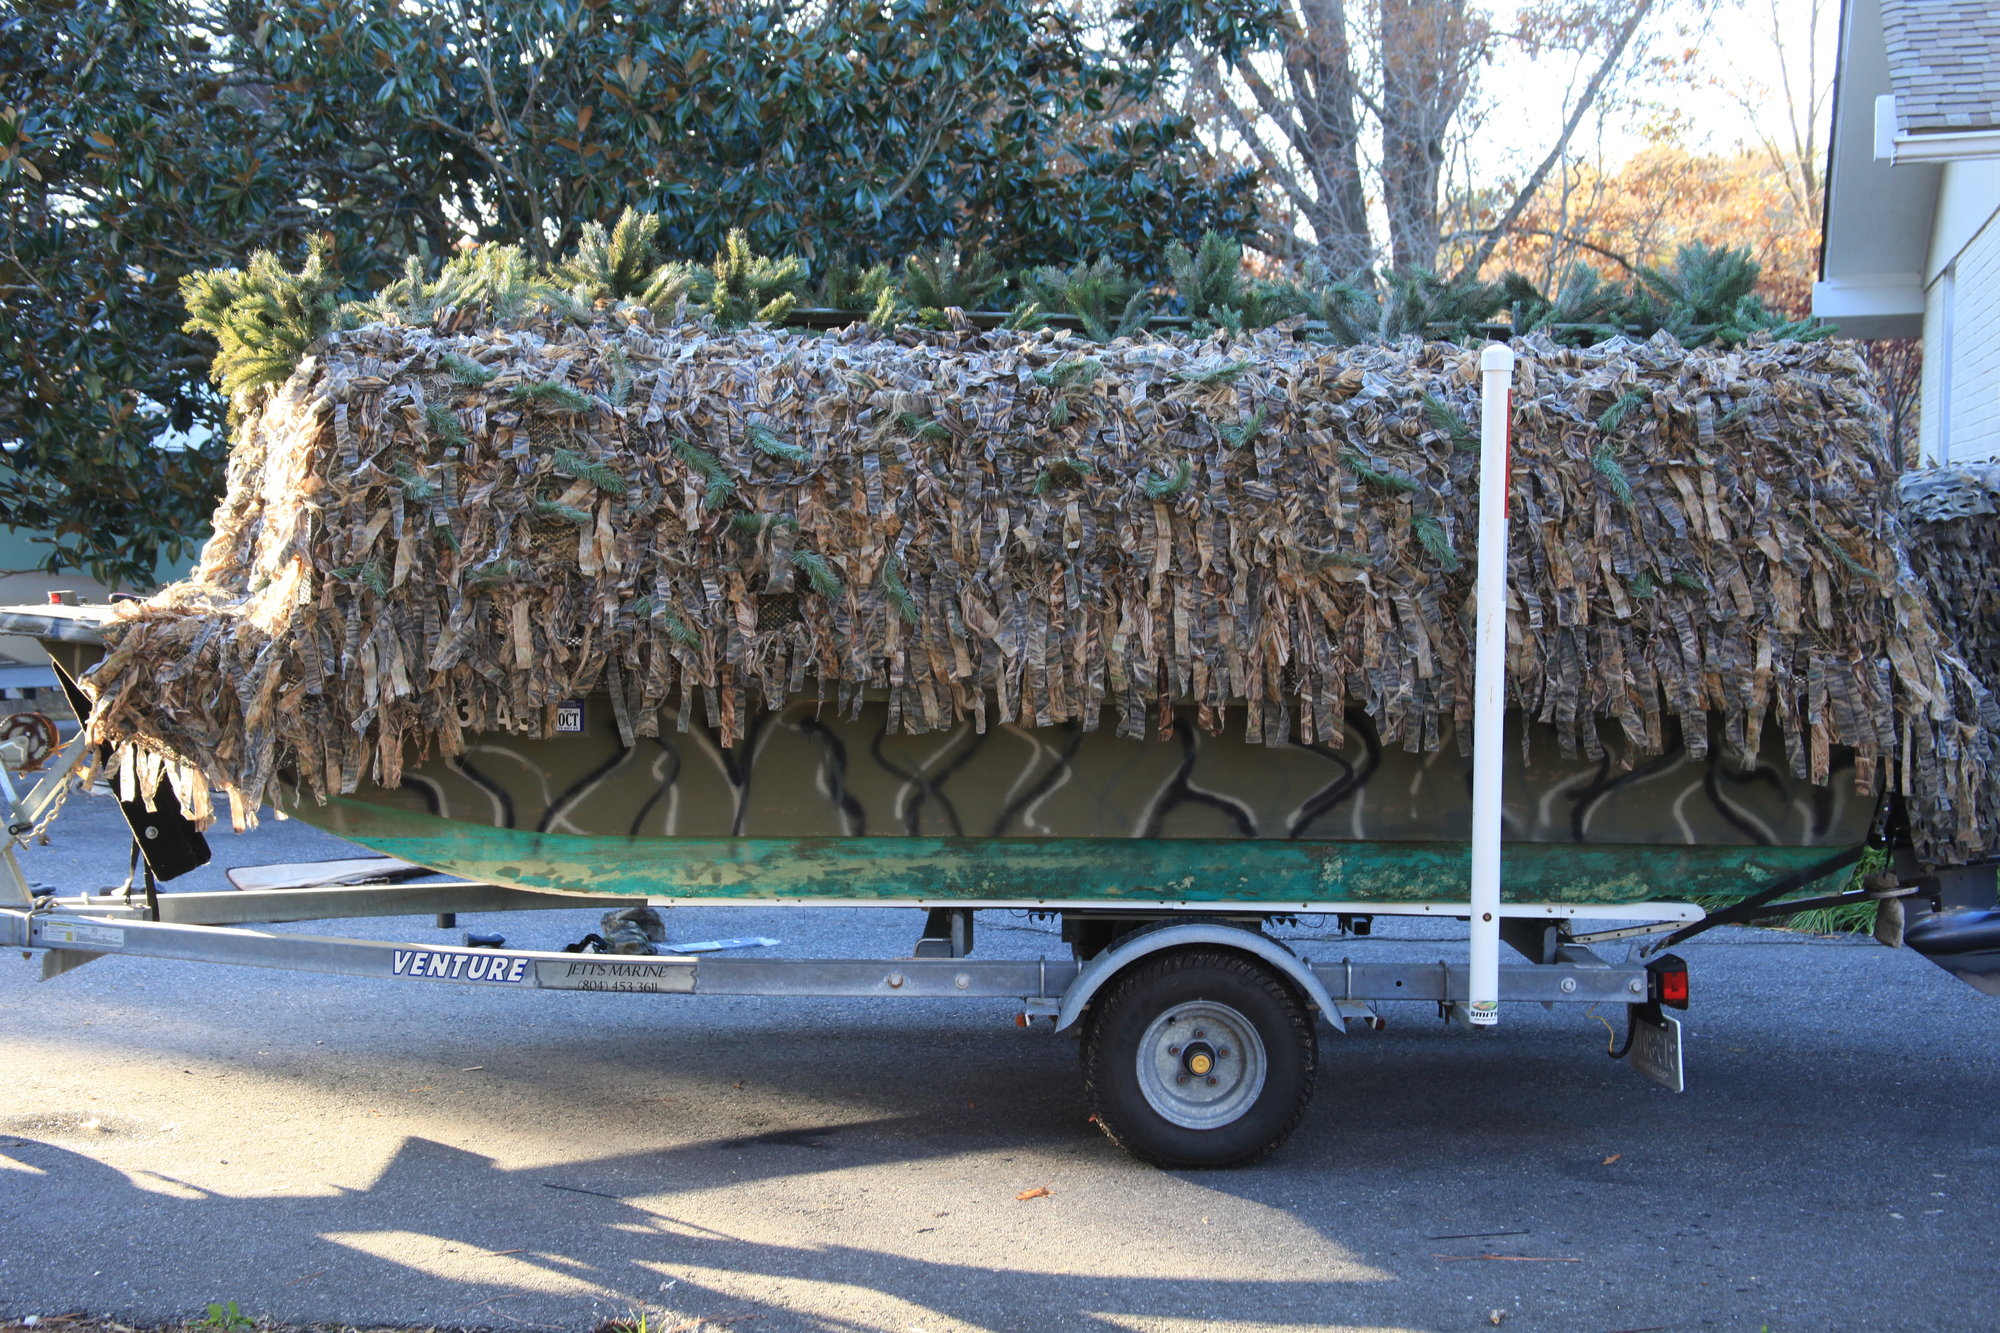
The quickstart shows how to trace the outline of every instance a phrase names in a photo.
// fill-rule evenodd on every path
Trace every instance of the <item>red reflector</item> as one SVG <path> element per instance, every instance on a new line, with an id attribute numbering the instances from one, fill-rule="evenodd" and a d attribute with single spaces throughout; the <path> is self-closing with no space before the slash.
<path id="1" fill-rule="evenodd" d="M 1689 974 L 1684 970 L 1662 972 L 1658 974 L 1658 1000 L 1663 1005 L 1683 1009 L 1689 1006 Z"/>

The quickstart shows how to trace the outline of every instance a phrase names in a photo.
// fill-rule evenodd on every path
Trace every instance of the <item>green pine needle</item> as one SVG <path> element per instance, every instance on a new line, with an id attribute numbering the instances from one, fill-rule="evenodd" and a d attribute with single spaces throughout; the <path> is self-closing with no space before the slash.
<path id="1" fill-rule="evenodd" d="M 561 519 L 582 526 L 590 525 L 594 520 L 593 515 L 587 511 L 552 500 L 538 498 L 533 501 L 533 508 L 537 514 L 545 517 Z"/>
<path id="2" fill-rule="evenodd" d="M 881 586 L 886 599 L 897 614 L 906 624 L 915 625 L 918 620 L 917 610 L 900 576 L 895 558 L 891 556 L 884 563 L 880 579 Z"/>
<path id="3" fill-rule="evenodd" d="M 525 567 L 521 562 L 510 560 L 499 560 L 476 568 L 462 580 L 467 589 L 488 588 L 512 581 L 524 572 Z"/>
<path id="4" fill-rule="evenodd" d="M 1038 473 L 1031 493 L 1038 497 L 1042 496 L 1053 486 L 1076 486 L 1092 471 L 1091 465 L 1083 460 L 1064 456 L 1048 460 Z"/>
<path id="5" fill-rule="evenodd" d="M 389 590 L 388 571 L 381 560 L 375 559 L 364 564 L 333 569 L 329 573 L 334 579 L 350 583 L 357 583 L 367 588 L 378 596 L 386 596 Z"/>
<path id="6" fill-rule="evenodd" d="M 1633 391 L 1620 396 L 1600 417 L 1597 424 L 1599 431 L 1606 435 L 1610 435 L 1618 429 L 1632 409 L 1649 401 L 1650 396 L 1644 392 Z"/>
<path id="7" fill-rule="evenodd" d="M 523 383 L 512 388 L 509 395 L 514 402 L 535 404 L 573 413 L 587 412 L 597 406 L 599 401 L 568 385 L 552 380 L 542 380 Z"/>
<path id="8" fill-rule="evenodd" d="M 1187 459 L 1181 459 L 1172 477 L 1164 477 L 1156 473 L 1150 473 L 1143 485 L 1144 492 L 1148 498 L 1156 501 L 1169 499 L 1179 496 L 1187 489 L 1192 473 L 1191 467 Z"/>
<path id="9" fill-rule="evenodd" d="M 1657 585 L 1651 574 L 1641 571 L 1630 581 L 1629 590 L 1632 596 L 1645 600 L 1651 600 L 1657 596 Z"/>
<path id="10" fill-rule="evenodd" d="M 1455 450 L 1475 453 L 1480 448 L 1477 435 L 1462 415 L 1451 405 L 1435 395 L 1427 393 L 1422 396 L 1423 411 L 1434 427 L 1446 434 Z"/>
<path id="11" fill-rule="evenodd" d="M 838 598 L 844 593 L 844 585 L 838 575 L 824 557 L 813 551 L 794 551 L 791 556 L 793 563 L 806 573 L 813 588 L 830 601 Z"/>
<path id="12" fill-rule="evenodd" d="M 1243 448 L 1248 446 L 1260 432 L 1267 416 L 1264 407 L 1260 405 L 1247 420 L 1235 425 L 1216 423 L 1215 428 L 1218 435 L 1232 448 Z"/>
<path id="13" fill-rule="evenodd" d="M 712 511 L 718 510 L 728 503 L 734 492 L 735 482 L 724 469 L 719 460 L 685 439 L 675 438 L 671 443 L 672 450 L 683 465 L 702 479 L 705 489 L 702 505 L 704 509 Z"/>
<path id="14" fill-rule="evenodd" d="M 940 442 L 950 438 L 950 429 L 935 419 L 913 412 L 900 413 L 897 419 L 899 427 L 907 433 L 918 439 L 930 442 Z"/>
<path id="15" fill-rule="evenodd" d="M 1094 383 L 1102 369 L 1102 362 L 1092 357 L 1074 357 L 1033 372 L 1034 381 L 1045 386 L 1063 389 L 1074 387 L 1087 387 Z"/>
<path id="16" fill-rule="evenodd" d="M 1628 512 L 1635 508 L 1635 495 L 1629 479 L 1622 465 L 1616 457 L 1612 441 L 1607 439 L 1600 443 L 1593 453 L 1591 461 L 1593 469 L 1606 480 L 1618 502 Z"/>
<path id="17" fill-rule="evenodd" d="M 629 486 L 613 468 L 601 462 L 594 462 L 566 448 L 557 448 L 552 457 L 555 471 L 569 477 L 588 481 L 602 491 L 617 495 L 628 494 Z"/>
<path id="18" fill-rule="evenodd" d="M 670 639 L 681 646 L 690 649 L 697 649 L 701 647 L 702 641 L 700 635 L 671 610 L 662 609 L 659 613 Z"/>
<path id="19" fill-rule="evenodd" d="M 731 516 L 730 525 L 736 531 L 752 535 L 760 535 L 768 529 L 781 527 L 796 529 L 798 525 L 797 520 L 789 517 L 776 515 L 763 515 L 744 512 L 740 512 Z"/>
<path id="20" fill-rule="evenodd" d="M 1453 572 L 1462 567 L 1462 561 L 1454 548 L 1442 523 L 1432 515 L 1418 514 L 1411 517 L 1411 526 L 1419 542 L 1444 571 Z"/>
<path id="21" fill-rule="evenodd" d="M 796 465 L 811 462 L 812 454 L 807 450 L 783 440 L 767 426 L 758 422 L 749 422 L 745 428 L 745 438 L 754 449 L 771 457 Z"/>
<path id="22" fill-rule="evenodd" d="M 447 352 L 439 357 L 439 364 L 458 382 L 474 386 L 486 384 L 498 376 L 498 372 L 456 352 Z"/>
<path id="23" fill-rule="evenodd" d="M 1859 563 L 1840 546 L 1818 524 L 1809 521 L 1809 528 L 1817 539 L 1845 566 L 1851 571 L 1873 581 L 1880 581 L 1880 576 L 1873 570 Z"/>
<path id="24" fill-rule="evenodd" d="M 1706 583 L 1696 576 L 1685 571 L 1674 571 L 1669 577 L 1668 582 L 1673 585 L 1693 592 L 1706 593 L 1708 589 Z"/>
<path id="25" fill-rule="evenodd" d="M 1206 370 L 1179 372 L 1172 377 L 1181 382 L 1197 385 L 1207 385 L 1231 381 L 1251 368 L 1253 363 L 1246 359 L 1237 359 Z"/>
<path id="26" fill-rule="evenodd" d="M 1387 490 L 1405 493 L 1415 491 L 1418 486 L 1417 481 L 1409 476 L 1381 471 L 1373 466 L 1368 459 L 1357 451 L 1349 450 L 1342 453 L 1342 462 L 1363 481 Z"/>
<path id="27" fill-rule="evenodd" d="M 411 463 L 399 459 L 392 464 L 390 469 L 400 482 L 405 498 L 413 503 L 425 503 L 435 498 L 439 492 L 439 487 L 425 478 Z"/>
<path id="28" fill-rule="evenodd" d="M 425 407 L 425 419 L 435 437 L 449 447 L 464 448 L 469 446 L 470 440 L 455 412 L 445 404 L 433 403 Z"/>

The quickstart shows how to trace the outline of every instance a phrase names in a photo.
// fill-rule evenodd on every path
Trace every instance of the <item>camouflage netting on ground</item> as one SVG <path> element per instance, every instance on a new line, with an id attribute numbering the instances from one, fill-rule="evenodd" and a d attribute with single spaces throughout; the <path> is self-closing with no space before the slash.
<path id="1" fill-rule="evenodd" d="M 191 581 L 124 608 L 108 660 L 95 674 L 98 734 L 195 767 L 231 793 L 241 822 L 282 772 L 315 797 L 398 781 L 403 765 L 485 728 L 550 733 L 555 704 L 604 687 L 626 738 L 700 721 L 735 739 L 751 711 L 802 693 L 842 707 L 885 693 L 897 729 L 1077 722 L 1138 738 L 1171 724 L 1170 700 L 1194 701 L 1206 727 L 1247 726 L 1249 741 L 1337 741 L 1344 709 L 1365 707 L 1388 742 L 1426 750 L 1469 736 L 1478 353 L 1446 343 L 1325 349 L 1285 334 L 1082 345 L 1056 334 L 653 330 L 640 320 L 467 332 L 375 325 L 335 336 L 244 423 L 212 541 Z M 1712 713 L 1747 754 L 1773 718 L 1797 772 L 1825 782 L 1834 747 L 1853 747 L 1864 786 L 1893 770 L 1934 854 L 1959 857 L 1995 843 L 1982 688 L 1941 646 L 1915 583 L 1899 579 L 1894 484 L 1867 369 L 1848 347 L 1819 343 L 1691 352 L 1665 338 L 1582 350 L 1517 343 L 1510 687 L 1514 703 L 1557 727 L 1566 750 L 1602 754 L 1601 725 L 1654 752 L 1678 733 L 1703 749 Z"/>

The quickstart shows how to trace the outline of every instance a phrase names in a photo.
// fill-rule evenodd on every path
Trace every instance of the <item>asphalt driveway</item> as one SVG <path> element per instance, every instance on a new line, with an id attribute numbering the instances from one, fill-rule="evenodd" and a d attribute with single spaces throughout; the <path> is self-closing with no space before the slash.
<path id="1" fill-rule="evenodd" d="M 1387 1033 L 1325 1038 L 1318 1100 L 1301 1133 L 1267 1164 L 1234 1172 L 1164 1173 L 1127 1160 L 1086 1122 L 1070 1039 L 1016 1030 L 1003 1002 L 809 1001 L 519 992 L 109 958 L 42 985 L 32 962 L 0 960 L 0 1318 L 83 1310 L 133 1321 L 198 1316 L 210 1300 L 279 1319 L 570 1330 L 645 1310 L 649 1328 L 783 1330 L 1472 1329 L 1804 1329 L 1983 1329 L 2000 1325 L 2000 1006 L 1914 957 L 1862 943 L 1728 929 L 1693 947 L 1687 1094 L 1668 1095 L 1604 1056 L 1604 1028 L 1577 1012 L 1515 1007 L 1490 1039 L 1443 1025 L 1423 1006 L 1390 1007 Z M 668 914 L 673 938 L 767 933 L 791 956 L 906 954 L 920 924 L 914 911 L 682 910 Z M 124 843 L 108 801 L 80 798 L 28 859 L 31 876 L 72 890 L 121 878 Z M 345 846 L 288 822 L 215 842 L 219 859 L 238 863 L 338 856 Z M 555 947 L 595 927 L 593 912 L 460 919 L 529 947 Z M 1314 944 L 1315 954 L 1455 956 L 1448 923 L 1415 923 L 1395 938 Z M 999 912 L 981 919 L 981 954 L 1062 955 L 1051 926 Z M 355 936 L 449 941 L 426 919 L 343 923 Z M 213 869 L 185 886 L 221 887 Z"/>

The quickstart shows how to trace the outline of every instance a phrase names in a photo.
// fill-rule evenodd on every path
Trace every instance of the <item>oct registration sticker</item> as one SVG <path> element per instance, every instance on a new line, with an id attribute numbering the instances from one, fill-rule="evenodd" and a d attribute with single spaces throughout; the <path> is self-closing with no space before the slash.
<path id="1" fill-rule="evenodd" d="M 557 703 L 555 707 L 555 720 L 554 731 L 559 734 L 572 733 L 583 733 L 585 729 L 585 706 L 583 700 L 570 700 Z"/>

